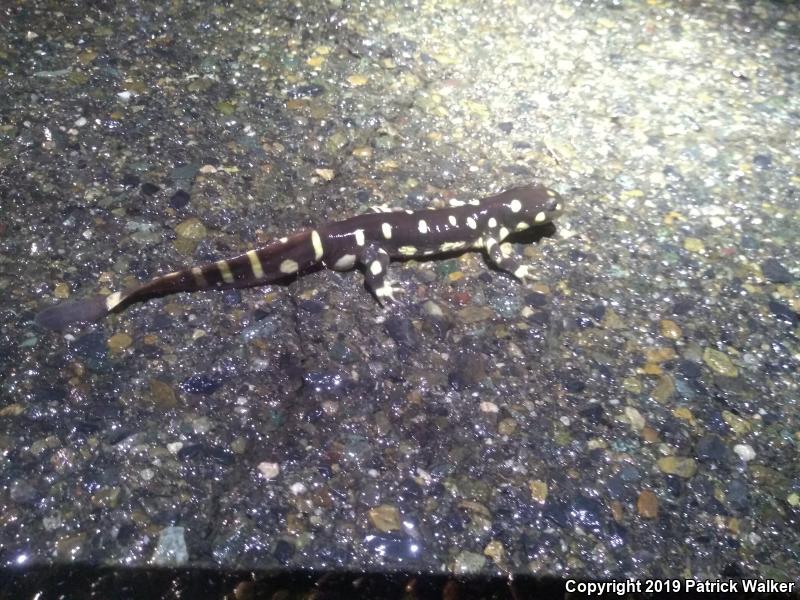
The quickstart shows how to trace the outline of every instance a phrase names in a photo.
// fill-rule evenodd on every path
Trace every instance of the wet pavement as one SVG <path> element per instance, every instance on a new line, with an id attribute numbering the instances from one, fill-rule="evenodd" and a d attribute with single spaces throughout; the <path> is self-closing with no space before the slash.
<path id="1" fill-rule="evenodd" d="M 799 399 L 800 250 L 798 52 L 800 9 L 788 3 L 642 3 L 406 2 L 382 6 L 332 1 L 299 6 L 291 2 L 86 4 L 30 2 L 0 9 L 0 378 L 0 556 L 5 566 L 54 564 L 340 570 L 580 577 L 796 578 L 800 549 Z M 318 271 L 281 286 L 169 296 L 60 334 L 38 329 L 33 315 L 57 301 L 107 293 L 181 266 L 230 256 L 304 227 L 368 211 L 376 203 L 418 208 L 477 197 L 534 180 L 555 188 L 568 200 L 565 212 L 542 238 L 515 241 L 539 281 L 523 285 L 486 266 L 478 254 L 392 264 L 390 271 L 405 291 L 399 303 L 383 309 L 364 291 L 362 274 Z"/>

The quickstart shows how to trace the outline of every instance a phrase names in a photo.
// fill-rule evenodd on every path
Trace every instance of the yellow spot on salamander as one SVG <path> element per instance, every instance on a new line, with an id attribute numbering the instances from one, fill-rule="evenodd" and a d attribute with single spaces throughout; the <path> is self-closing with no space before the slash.
<path id="1" fill-rule="evenodd" d="M 477 223 L 474 218 L 470 216 L 466 219 L 466 223 L 468 227 L 472 229 L 476 229 L 477 227 Z"/>
<path id="2" fill-rule="evenodd" d="M 228 264 L 226 260 L 220 260 L 215 263 L 218 269 L 224 282 L 229 284 L 234 282 L 234 278 Z"/>
<path id="3" fill-rule="evenodd" d="M 196 285 L 201 288 L 205 288 L 209 286 L 203 274 L 202 268 L 198 267 L 192 267 L 191 272 L 194 278 Z"/>
<path id="4" fill-rule="evenodd" d="M 417 248 L 413 246 L 402 246 L 398 248 L 399 255 L 408 256 L 414 256 L 417 252 Z"/>
<path id="5" fill-rule="evenodd" d="M 390 223 L 384 222 L 381 226 L 382 233 L 384 238 L 387 239 L 391 239 L 392 235 L 392 228 Z"/>
<path id="6" fill-rule="evenodd" d="M 113 310 L 116 306 L 120 304 L 123 299 L 122 292 L 115 292 L 106 297 L 106 309 L 109 311 Z"/>
<path id="7" fill-rule="evenodd" d="M 512 213 L 516 213 L 520 211 L 522 207 L 521 202 L 517 199 L 512 199 L 508 206 Z"/>
<path id="8" fill-rule="evenodd" d="M 466 242 L 462 241 L 457 241 L 453 242 L 445 242 L 440 245 L 440 250 L 443 252 L 449 252 L 462 249 L 466 246 Z"/>
<path id="9" fill-rule="evenodd" d="M 545 212 L 540 212 L 535 215 L 534 220 L 537 223 L 542 223 L 546 221 L 547 219 Z"/>
<path id="10" fill-rule="evenodd" d="M 345 254 L 338 259 L 334 264 L 334 269 L 339 270 L 346 270 L 350 269 L 354 266 L 356 258 L 355 254 Z"/>
<path id="11" fill-rule="evenodd" d="M 279 268 L 280 272 L 286 274 L 290 274 L 298 272 L 299 267 L 298 263 L 291 259 L 286 259 L 281 262 Z"/>
<path id="12" fill-rule="evenodd" d="M 457 225 L 457 220 L 455 216 L 453 215 L 449 215 L 448 220 L 451 226 L 456 227 Z"/>
<path id="13" fill-rule="evenodd" d="M 373 275 L 377 276 L 381 273 L 383 269 L 381 264 L 380 262 L 376 260 L 371 263 L 370 267 L 370 271 Z"/>
<path id="14" fill-rule="evenodd" d="M 264 277 L 263 267 L 259 257 L 258 256 L 256 251 L 251 249 L 246 253 L 250 263 L 253 274 L 256 279 L 260 279 Z"/>
<path id="15" fill-rule="evenodd" d="M 312 230 L 311 235 L 311 240 L 315 255 L 315 261 L 319 261 L 322 257 L 324 252 L 321 239 L 319 234 L 316 230 Z"/>
<path id="16" fill-rule="evenodd" d="M 426 221 L 422 219 L 418 221 L 418 229 L 421 234 L 425 234 L 429 232 L 429 228 Z"/>
<path id="17" fill-rule="evenodd" d="M 365 242 L 365 238 L 364 231 L 363 229 L 358 229 L 354 232 L 356 244 L 359 246 L 364 246 Z"/>

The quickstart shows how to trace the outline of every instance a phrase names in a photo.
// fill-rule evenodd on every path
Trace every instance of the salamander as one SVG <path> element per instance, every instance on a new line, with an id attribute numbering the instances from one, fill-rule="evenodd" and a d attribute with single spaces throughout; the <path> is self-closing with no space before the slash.
<path id="1" fill-rule="evenodd" d="M 450 253 L 473 249 L 482 251 L 489 263 L 521 280 L 532 277 L 529 267 L 521 263 L 519 256 L 506 256 L 500 249 L 500 243 L 512 233 L 548 223 L 561 213 L 563 200 L 555 192 L 539 185 L 529 185 L 508 190 L 483 199 L 466 202 L 451 200 L 449 207 L 440 209 L 405 210 L 376 206 L 373 212 L 325 224 L 315 229 L 306 229 L 257 249 L 252 249 L 235 257 L 171 272 L 126 290 L 58 304 L 45 309 L 36 316 L 35 322 L 48 329 L 61 330 L 74 323 L 98 321 L 111 312 L 118 312 L 133 304 L 152 298 L 180 292 L 246 287 L 274 282 L 305 273 L 317 265 L 342 271 L 359 266 L 364 268 L 366 286 L 378 302 L 395 301 L 395 294 L 403 291 L 386 277 L 390 260 Z"/>

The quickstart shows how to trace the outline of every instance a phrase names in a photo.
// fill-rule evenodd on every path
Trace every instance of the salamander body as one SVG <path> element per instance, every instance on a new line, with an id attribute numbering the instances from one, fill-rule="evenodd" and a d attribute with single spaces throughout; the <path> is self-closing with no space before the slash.
<path id="1" fill-rule="evenodd" d="M 522 280 L 531 276 L 528 268 L 515 256 L 506 256 L 500 250 L 500 243 L 512 233 L 548 223 L 562 211 L 562 200 L 556 193 L 542 186 L 532 185 L 512 189 L 484 199 L 467 202 L 452 201 L 449 208 L 411 211 L 377 207 L 374 212 L 326 224 L 316 229 L 308 229 L 232 258 L 186 268 L 157 277 L 141 285 L 119 292 L 51 306 L 37 315 L 36 322 L 47 329 L 61 330 L 73 323 L 95 321 L 138 302 L 157 297 L 180 292 L 253 286 L 273 282 L 302 273 L 318 265 L 337 270 L 349 270 L 359 265 L 364 267 L 366 285 L 380 303 L 395 299 L 394 294 L 402 291 L 385 277 L 391 258 L 421 257 L 473 249 L 482 250 L 490 263 Z"/>

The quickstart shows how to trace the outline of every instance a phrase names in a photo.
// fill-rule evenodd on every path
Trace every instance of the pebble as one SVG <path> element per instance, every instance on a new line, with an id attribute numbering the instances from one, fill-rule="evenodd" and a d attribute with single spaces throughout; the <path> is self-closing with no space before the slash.
<path id="1" fill-rule="evenodd" d="M 793 275 L 775 258 L 768 258 L 762 262 L 761 267 L 762 275 L 768 280 L 774 283 L 791 283 L 794 279 Z"/>
<path id="2" fill-rule="evenodd" d="M 499 408 L 497 404 L 489 401 L 482 401 L 479 406 L 481 412 L 491 414 L 495 414 L 499 412 Z"/>
<path id="3" fill-rule="evenodd" d="M 471 305 L 462 309 L 457 312 L 458 317 L 463 323 L 470 324 L 487 320 L 491 318 L 494 314 L 492 310 L 485 306 Z"/>
<path id="4" fill-rule="evenodd" d="M 694 416 L 692 412 L 689 408 L 681 406 L 676 408 L 671 413 L 676 417 L 693 425 L 695 424 L 695 420 Z"/>
<path id="5" fill-rule="evenodd" d="M 108 339 L 108 346 L 111 351 L 115 352 L 119 352 L 127 348 L 132 344 L 132 340 L 131 336 L 125 333 L 117 333 Z"/>
<path id="6" fill-rule="evenodd" d="M 177 406 L 177 400 L 175 392 L 170 384 L 156 379 L 151 379 L 149 382 L 150 397 L 155 404 L 164 409 L 170 409 Z"/>
<path id="7" fill-rule="evenodd" d="M 729 357 L 724 353 L 712 348 L 705 348 L 703 355 L 703 359 L 706 365 L 716 374 L 728 377 L 736 377 L 738 374 L 738 369 L 731 361 Z"/>
<path id="8" fill-rule="evenodd" d="M 657 402 L 664 405 L 675 392 L 675 385 L 671 377 L 667 375 L 659 377 L 658 381 L 651 393 L 651 397 Z"/>
<path id="9" fill-rule="evenodd" d="M 658 515 L 658 499 L 655 493 L 649 490 L 643 490 L 639 495 L 637 501 L 637 509 L 641 517 L 649 519 L 655 519 Z"/>
<path id="10" fill-rule="evenodd" d="M 656 443 L 660 441 L 660 437 L 657 431 L 649 426 L 645 426 L 641 431 L 641 435 L 643 440 L 648 443 Z"/>
<path id="11" fill-rule="evenodd" d="M 684 360 L 679 363 L 678 367 L 678 371 L 687 379 L 693 379 L 697 378 L 701 375 L 702 371 L 699 364 L 693 361 L 689 360 Z"/>
<path id="12" fill-rule="evenodd" d="M 151 563 L 158 566 L 174 566 L 183 565 L 188 559 L 188 551 L 185 539 L 185 527 L 174 526 L 176 527 L 166 527 L 159 533 L 159 537 L 156 548 L 151 558 Z"/>
<path id="13" fill-rule="evenodd" d="M 221 385 L 220 381 L 216 380 L 205 374 L 197 374 L 189 377 L 182 382 L 180 386 L 183 391 L 187 393 L 206 395 L 210 394 L 217 390 Z"/>
<path id="14" fill-rule="evenodd" d="M 181 451 L 184 446 L 183 442 L 179 441 L 174 442 L 166 443 L 166 447 L 169 452 L 176 455 Z"/>
<path id="15" fill-rule="evenodd" d="M 142 184 L 140 189 L 143 194 L 148 196 L 152 196 L 156 194 L 160 189 L 160 187 L 150 182 L 146 182 Z"/>
<path id="16" fill-rule="evenodd" d="M 600 532 L 602 528 L 603 515 L 605 514 L 605 509 L 604 504 L 597 499 L 579 494 L 574 499 L 568 507 L 568 514 L 570 519 L 574 525 L 578 525 L 596 534 Z"/>
<path id="17" fill-rule="evenodd" d="M 398 315 L 392 315 L 387 318 L 384 324 L 384 328 L 389 336 L 399 345 L 397 346 L 412 348 L 418 345 L 418 336 L 411 320 Z"/>
<path id="18" fill-rule="evenodd" d="M 795 326 L 800 322 L 800 314 L 784 303 L 774 300 L 770 300 L 768 303 L 768 307 L 774 316 Z"/>
<path id="19" fill-rule="evenodd" d="M 485 568 L 486 560 L 483 555 L 467 551 L 463 551 L 457 555 L 453 563 L 452 568 L 453 572 L 457 574 L 474 574 L 479 572 Z"/>
<path id="20" fill-rule="evenodd" d="M 442 318 L 444 314 L 442 310 L 434 301 L 428 300 L 423 305 L 423 309 L 424 313 L 430 316 Z"/>
<path id="21" fill-rule="evenodd" d="M 624 412 L 626 419 L 630 424 L 633 430 L 638 433 L 645 427 L 646 423 L 644 418 L 641 414 L 636 408 L 632 407 L 625 407 Z"/>
<path id="22" fill-rule="evenodd" d="M 319 168 L 320 169 L 315 169 L 315 173 L 326 181 L 331 181 L 335 176 L 335 171 L 331 169 L 327 169 Z"/>
<path id="23" fill-rule="evenodd" d="M 70 290 L 69 285 L 63 282 L 59 282 L 55 287 L 53 294 L 56 298 L 61 299 L 67 299 L 70 295 Z"/>
<path id="24" fill-rule="evenodd" d="M 760 170 L 767 170 L 771 168 L 772 164 L 772 156 L 768 154 L 757 154 L 753 157 L 752 162 L 753 166 Z"/>
<path id="25" fill-rule="evenodd" d="M 754 449 L 748 444 L 736 444 L 733 448 L 734 452 L 738 455 L 743 462 L 748 462 L 752 460 L 756 457 L 756 453 Z"/>
<path id="26" fill-rule="evenodd" d="M 315 55 L 308 58 L 306 62 L 311 68 L 316 69 L 320 68 L 324 64 L 325 60 L 325 56 Z"/>
<path id="27" fill-rule="evenodd" d="M 177 237 L 174 243 L 176 250 L 183 255 L 187 255 L 193 253 L 199 241 L 203 240 L 207 236 L 207 231 L 204 225 L 196 218 L 190 218 L 176 225 L 175 230 Z"/>
<path id="28" fill-rule="evenodd" d="M 691 252 L 698 253 L 704 253 L 705 249 L 703 241 L 697 238 L 690 237 L 685 239 L 683 245 L 685 249 Z"/>
<path id="29" fill-rule="evenodd" d="M 737 511 L 747 512 L 750 505 L 750 497 L 748 485 L 740 479 L 731 479 L 728 483 L 725 493 L 725 499 L 730 507 Z"/>
<path id="30" fill-rule="evenodd" d="M 280 471 L 280 467 L 279 463 L 273 462 L 266 462 L 266 461 L 258 464 L 257 468 L 264 479 L 269 480 L 274 479 L 278 475 Z"/>
<path id="31" fill-rule="evenodd" d="M 513 434 L 517 427 L 517 422 L 512 418 L 505 418 L 500 421 L 498 425 L 498 432 L 502 435 L 507 436 Z"/>
<path id="32" fill-rule="evenodd" d="M 196 218 L 189 218 L 176 225 L 175 230 L 176 235 L 181 238 L 186 238 L 195 241 L 199 241 L 205 238 L 207 234 L 206 228 L 200 220 Z"/>
<path id="33" fill-rule="evenodd" d="M 401 526 L 400 515 L 398 508 L 392 505 L 384 504 L 369 510 L 368 517 L 373 526 L 379 530 L 386 533 L 393 531 L 399 530 Z"/>
<path id="34" fill-rule="evenodd" d="M 353 149 L 352 154 L 354 157 L 368 159 L 372 157 L 372 149 L 369 147 L 363 146 L 365 147 L 357 147 Z"/>
<path id="35" fill-rule="evenodd" d="M 664 319 L 660 321 L 660 325 L 661 335 L 669 339 L 675 340 L 680 339 L 683 335 L 682 331 L 680 327 L 675 321 L 668 319 Z"/>
<path id="36" fill-rule="evenodd" d="M 675 350 L 670 347 L 658 347 L 647 349 L 645 353 L 646 362 L 651 363 L 659 364 L 671 360 L 677 357 Z"/>
<path id="37" fill-rule="evenodd" d="M 365 85 L 368 81 L 367 77 L 358 74 L 354 74 L 347 77 L 348 83 L 352 86 L 357 87 Z"/>
<path id="38" fill-rule="evenodd" d="M 695 453 L 697 458 L 701 461 L 707 461 L 722 462 L 729 454 L 728 448 L 722 439 L 717 434 L 709 434 L 702 437 L 697 443 Z"/>
<path id="39" fill-rule="evenodd" d="M 697 463 L 693 458 L 687 457 L 671 456 L 667 456 L 659 459 L 657 463 L 659 469 L 663 472 L 671 475 L 675 475 L 684 478 L 691 478 L 697 472 Z"/>
<path id="40" fill-rule="evenodd" d="M 752 427 L 750 423 L 745 419 L 729 411 L 722 411 L 722 417 L 726 424 L 739 436 L 745 435 L 751 431 Z"/>
<path id="41" fill-rule="evenodd" d="M 190 195 L 186 191 L 179 189 L 170 197 L 169 202 L 169 206 L 175 210 L 179 210 L 185 207 L 189 204 L 190 199 Z"/>
<path id="42" fill-rule="evenodd" d="M 544 504 L 548 495 L 548 485 L 545 481 L 539 480 L 530 480 L 528 484 L 533 500 L 539 504 Z"/>
<path id="43" fill-rule="evenodd" d="M 483 553 L 490 558 L 497 564 L 502 564 L 505 560 L 505 549 L 502 543 L 497 540 L 491 540 L 484 549 Z"/>

